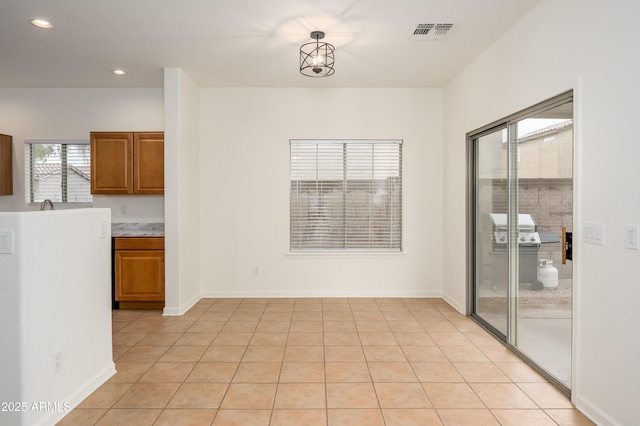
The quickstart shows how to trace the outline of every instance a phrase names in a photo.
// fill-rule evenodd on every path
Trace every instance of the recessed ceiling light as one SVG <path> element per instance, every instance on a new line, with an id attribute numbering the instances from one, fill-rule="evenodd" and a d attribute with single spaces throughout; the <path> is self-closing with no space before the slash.
<path id="1" fill-rule="evenodd" d="M 39 19 L 34 19 L 30 21 L 31 24 L 37 27 L 45 29 L 51 29 L 55 27 L 49 22 L 45 20 Z"/>
<path id="2" fill-rule="evenodd" d="M 116 69 L 112 71 L 112 74 L 119 76 L 123 76 L 127 74 L 128 73 L 124 70 L 120 69 Z"/>

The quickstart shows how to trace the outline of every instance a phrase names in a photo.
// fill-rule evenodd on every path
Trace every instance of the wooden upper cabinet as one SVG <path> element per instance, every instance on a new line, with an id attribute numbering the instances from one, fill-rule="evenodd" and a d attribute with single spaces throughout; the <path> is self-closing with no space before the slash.
<path id="1" fill-rule="evenodd" d="M 164 133 L 134 133 L 134 193 L 141 194 L 164 194 Z"/>
<path id="2" fill-rule="evenodd" d="M 91 132 L 91 194 L 164 194 L 164 134 L 160 132 L 149 133 L 143 132 Z"/>
<path id="3" fill-rule="evenodd" d="M 91 148 L 91 194 L 133 194 L 133 133 L 117 132 L 112 133 L 102 132 L 92 132 L 90 140 Z"/>
<path id="4" fill-rule="evenodd" d="M 12 136 L 0 134 L 0 195 L 13 195 L 13 181 L 12 158 Z"/>

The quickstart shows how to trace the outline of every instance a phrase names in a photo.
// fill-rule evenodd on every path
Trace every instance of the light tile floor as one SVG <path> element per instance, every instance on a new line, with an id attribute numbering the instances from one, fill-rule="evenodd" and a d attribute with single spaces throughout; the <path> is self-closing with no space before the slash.
<path id="1" fill-rule="evenodd" d="M 275 425 L 367 425 L 586 425 L 592 423 L 572 406 L 568 398 L 471 320 L 457 312 L 441 299 L 359 298 L 306 299 L 203 299 L 182 317 L 163 317 L 159 311 L 113 311 L 113 351 L 117 373 L 64 418 L 59 425 Z"/>

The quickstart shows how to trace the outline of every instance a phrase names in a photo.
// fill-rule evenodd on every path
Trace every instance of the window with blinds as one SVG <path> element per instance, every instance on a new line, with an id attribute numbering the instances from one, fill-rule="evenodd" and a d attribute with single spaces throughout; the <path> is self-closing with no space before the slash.
<path id="1" fill-rule="evenodd" d="M 92 196 L 90 190 L 90 147 L 89 140 L 25 140 L 26 199 L 28 203 L 39 203 L 46 199 L 51 199 L 54 203 L 83 204 L 92 203 Z"/>
<path id="2" fill-rule="evenodd" d="M 400 251 L 402 247 L 402 140 L 290 140 L 290 248 L 291 252 L 318 251 Z"/>

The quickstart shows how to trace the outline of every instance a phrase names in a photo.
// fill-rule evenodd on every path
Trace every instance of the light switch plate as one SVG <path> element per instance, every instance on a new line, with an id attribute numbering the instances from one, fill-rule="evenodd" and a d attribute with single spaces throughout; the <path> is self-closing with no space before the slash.
<path id="1" fill-rule="evenodd" d="M 604 224 L 596 223 L 584 223 L 583 232 L 584 230 L 583 240 L 588 243 L 596 244 L 600 245 L 604 245 Z"/>
<path id="2" fill-rule="evenodd" d="M 629 249 L 640 250 L 639 235 L 639 225 L 627 225 L 625 228 L 625 248 Z"/>
<path id="3" fill-rule="evenodd" d="M 0 254 L 14 254 L 14 245 L 13 230 L 0 230 Z"/>

